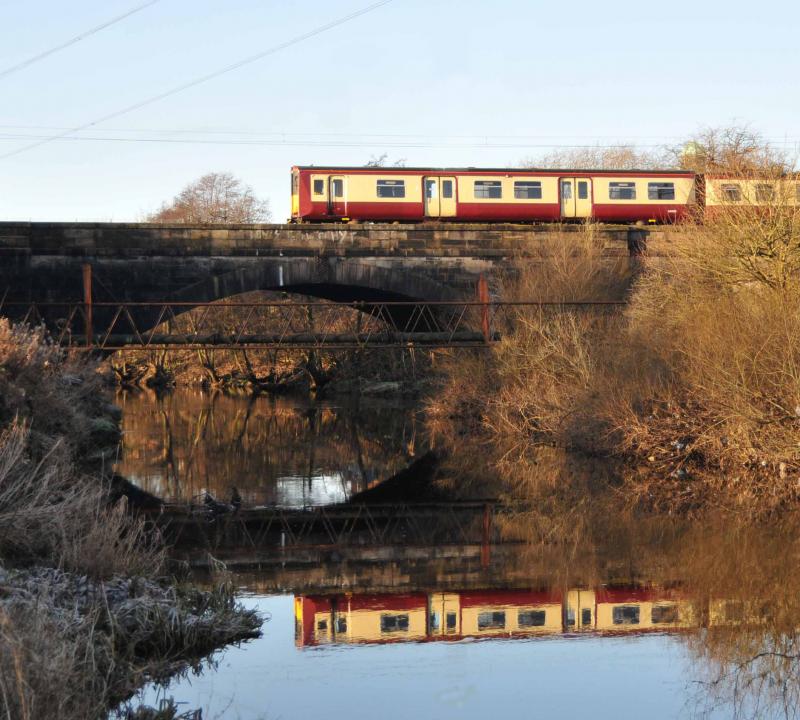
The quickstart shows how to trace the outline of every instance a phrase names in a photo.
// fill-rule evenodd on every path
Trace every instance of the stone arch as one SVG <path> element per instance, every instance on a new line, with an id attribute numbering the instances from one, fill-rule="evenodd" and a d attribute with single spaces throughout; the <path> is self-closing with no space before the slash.
<path id="1" fill-rule="evenodd" d="M 261 261 L 209 276 L 180 290 L 174 297 L 179 300 L 188 299 L 208 302 L 259 290 L 281 290 L 339 302 L 421 301 L 425 300 L 438 301 L 463 299 L 464 294 L 423 273 L 410 271 L 406 268 L 376 261 L 367 262 L 344 258 L 315 259 L 311 258 L 266 258 Z"/>

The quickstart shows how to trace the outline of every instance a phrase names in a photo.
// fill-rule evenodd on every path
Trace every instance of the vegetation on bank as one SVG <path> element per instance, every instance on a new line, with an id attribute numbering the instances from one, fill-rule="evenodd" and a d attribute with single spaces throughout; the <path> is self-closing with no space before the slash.
<path id="1" fill-rule="evenodd" d="M 541 455 L 547 445 L 567 448 L 584 457 L 602 457 L 632 503 L 660 511 L 691 513 L 718 506 L 747 515 L 761 516 L 795 506 L 800 498 L 800 267 L 800 208 L 777 196 L 759 211 L 732 205 L 711 222 L 683 226 L 667 257 L 644 259 L 631 269 L 607 261 L 593 241 L 590 225 L 582 245 L 559 248 L 554 254 L 520 266 L 504 290 L 505 296 L 556 301 L 626 298 L 627 306 L 616 309 L 562 308 L 520 309 L 501 343 L 490 354 L 452 360 L 450 381 L 429 410 L 434 423 L 447 432 L 448 420 L 479 434 L 490 449 L 507 487 L 524 487 L 542 481 Z"/>
<path id="2" fill-rule="evenodd" d="M 147 680 L 163 675 L 225 643 L 257 634 L 261 619 L 237 606 L 228 586 L 213 592 L 200 592 L 166 577 L 165 550 L 142 521 L 128 513 L 123 501 L 111 502 L 109 461 L 118 440 L 117 410 L 105 401 L 96 367 L 68 356 L 49 342 L 43 330 L 13 325 L 0 318 L 0 715 L 21 720 L 56 718 L 100 718 Z"/>

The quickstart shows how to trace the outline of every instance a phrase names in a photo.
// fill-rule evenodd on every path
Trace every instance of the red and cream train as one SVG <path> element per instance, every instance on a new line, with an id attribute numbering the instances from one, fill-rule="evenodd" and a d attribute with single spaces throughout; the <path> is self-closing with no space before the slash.
<path id="1" fill-rule="evenodd" d="M 610 223 L 670 223 L 680 221 L 700 204 L 706 209 L 733 204 L 759 205 L 771 201 L 779 189 L 775 184 L 791 183 L 790 203 L 800 201 L 800 184 L 794 180 L 778 181 L 705 176 L 685 171 L 620 171 L 495 169 L 463 168 L 457 169 L 294 166 L 292 170 L 292 222 L 355 221 L 388 222 L 460 221 L 465 222 L 556 222 L 586 219 Z"/>
<path id="2" fill-rule="evenodd" d="M 578 633 L 622 634 L 656 632 L 678 632 L 700 627 L 712 627 L 761 623 L 764 619 L 762 603 L 727 599 L 693 599 L 676 589 L 631 586 L 559 591 L 507 590 L 488 589 L 436 592 L 318 595 L 296 596 L 294 604 L 297 647 L 311 647 L 333 643 L 362 644 L 461 640 L 465 638 L 515 638 Z"/>

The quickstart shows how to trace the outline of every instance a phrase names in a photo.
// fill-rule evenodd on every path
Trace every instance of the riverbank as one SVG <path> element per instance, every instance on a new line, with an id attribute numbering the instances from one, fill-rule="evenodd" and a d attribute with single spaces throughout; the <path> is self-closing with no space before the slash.
<path id="1" fill-rule="evenodd" d="M 527 298 L 553 301 L 626 299 L 628 305 L 616 309 L 566 308 L 517 311 L 502 341 L 487 354 L 450 358 L 446 383 L 427 408 L 432 425 L 455 448 L 465 435 L 478 439 L 500 475 L 505 492 L 516 497 L 553 489 L 556 476 L 575 478 L 569 466 L 592 465 L 581 484 L 618 489 L 631 506 L 661 513 L 692 515 L 718 508 L 757 519 L 786 511 L 800 503 L 800 346 L 796 340 L 800 335 L 800 209 L 777 204 L 758 213 L 736 208 L 710 224 L 687 225 L 667 256 L 633 266 L 605 264 L 590 236 L 534 264 L 518 263 L 516 280 L 503 288 L 504 299 Z"/>
<path id="2" fill-rule="evenodd" d="M 168 675 L 222 645 L 258 635 L 262 619 L 238 605 L 228 584 L 211 591 L 200 591 L 169 574 L 163 545 L 147 526 L 128 511 L 123 500 L 111 503 L 110 461 L 119 439 L 119 411 L 107 401 L 96 366 L 67 356 L 49 342 L 43 331 L 0 322 L 0 679 L 4 689 L 0 701 L 3 716 L 24 719 L 102 718 L 146 681 Z"/>

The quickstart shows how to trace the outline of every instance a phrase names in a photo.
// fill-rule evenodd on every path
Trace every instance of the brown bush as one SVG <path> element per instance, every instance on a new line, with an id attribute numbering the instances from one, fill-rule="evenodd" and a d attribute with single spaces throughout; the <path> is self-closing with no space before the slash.
<path id="1" fill-rule="evenodd" d="M 471 413 L 470 422 L 490 450 L 490 462 L 512 486 L 519 487 L 519 478 L 539 476 L 521 470 L 537 444 L 551 444 L 622 461 L 616 466 L 631 502 L 664 511 L 691 512 L 717 505 L 756 516 L 767 514 L 800 502 L 800 210 L 794 200 L 795 182 L 782 176 L 774 176 L 775 197 L 756 208 L 741 203 L 728 206 L 704 223 L 688 223 L 675 233 L 671 255 L 647 262 L 632 284 L 627 268 L 610 266 L 592 241 L 591 225 L 579 243 L 559 246 L 528 265 L 518 265 L 503 289 L 503 298 L 560 302 L 621 298 L 630 287 L 625 312 L 563 306 L 520 309 L 514 312 L 501 342 L 479 361 L 454 360 L 455 368 L 442 394 L 430 404 L 431 415 L 439 420 Z M 754 178 L 743 176 L 743 187 Z"/>
<path id="2" fill-rule="evenodd" d="M 779 509 L 800 499 L 797 481 L 800 468 L 800 282 L 800 209 L 777 194 L 773 202 L 757 209 L 733 205 L 707 223 L 686 227 L 671 256 L 642 276 L 633 291 L 618 355 L 599 395 L 598 412 L 610 428 L 610 450 L 629 455 L 635 467 L 627 475 L 636 494 L 659 507 L 684 510 L 716 503 L 759 514 Z"/>

